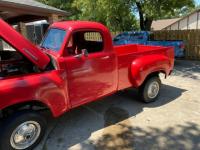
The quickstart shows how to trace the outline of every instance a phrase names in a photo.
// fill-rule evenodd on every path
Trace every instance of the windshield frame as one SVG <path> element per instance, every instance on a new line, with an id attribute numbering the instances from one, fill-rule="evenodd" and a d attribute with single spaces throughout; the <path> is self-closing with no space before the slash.
<path id="1" fill-rule="evenodd" d="M 68 33 L 67 30 L 60 28 L 52 27 L 54 28 L 49 28 L 44 37 L 40 44 L 40 47 L 46 50 L 51 50 L 55 52 L 58 52 L 62 49 L 63 45 L 65 42 L 66 37 Z M 60 45 L 59 44 L 59 49 L 55 49 L 51 47 L 45 47 L 44 44 L 51 30 L 58 30 L 66 32 L 64 34 L 64 36 Z"/>

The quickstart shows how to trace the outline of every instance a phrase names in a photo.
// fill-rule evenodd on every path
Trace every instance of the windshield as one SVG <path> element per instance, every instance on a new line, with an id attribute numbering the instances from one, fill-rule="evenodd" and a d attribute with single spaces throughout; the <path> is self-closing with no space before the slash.
<path id="1" fill-rule="evenodd" d="M 49 30 L 44 40 L 43 39 L 43 43 L 41 45 L 42 48 L 49 49 L 56 51 L 59 51 L 61 47 L 65 37 L 66 33 L 66 31 L 64 30 L 53 28 Z"/>

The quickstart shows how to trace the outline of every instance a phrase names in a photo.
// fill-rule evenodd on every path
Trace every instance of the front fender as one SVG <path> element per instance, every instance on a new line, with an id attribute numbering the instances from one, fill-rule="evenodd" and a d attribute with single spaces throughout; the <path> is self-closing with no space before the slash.
<path id="1" fill-rule="evenodd" d="M 67 95 L 66 83 L 64 82 L 65 74 L 60 71 L 49 71 L 51 72 L 42 73 L 31 75 L 23 76 L 15 78 L 7 79 L 0 81 L 1 82 L 0 87 L 0 109 L 4 109 L 8 107 L 16 105 L 30 102 L 35 101 L 35 100 L 44 104 L 50 109 L 54 117 L 56 117 L 62 114 L 67 110 L 69 109 L 69 104 L 68 100 Z"/>
<path id="2" fill-rule="evenodd" d="M 144 56 L 134 60 L 131 65 L 131 74 L 132 78 L 131 80 L 133 84 L 134 87 L 138 87 L 142 85 L 143 81 L 144 82 L 148 75 L 155 72 L 164 72 L 167 76 L 170 73 L 172 64 L 170 62 L 169 58 L 167 56 L 159 54 L 151 54 L 153 55 Z"/>

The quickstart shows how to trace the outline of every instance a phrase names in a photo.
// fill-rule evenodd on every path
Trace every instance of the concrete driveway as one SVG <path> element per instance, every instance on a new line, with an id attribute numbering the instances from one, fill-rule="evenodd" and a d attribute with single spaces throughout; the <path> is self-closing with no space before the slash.
<path id="1" fill-rule="evenodd" d="M 79 108 L 74 110 L 55 120 L 50 118 L 49 121 L 48 133 L 43 141 L 36 150 L 118 150 L 196 150 L 200 150 L 200 62 L 190 61 L 176 61 L 176 68 L 174 74 L 166 80 L 162 78 L 163 85 L 159 99 L 155 102 L 150 104 L 145 104 L 139 101 L 136 90 L 126 90 L 98 101 Z"/>

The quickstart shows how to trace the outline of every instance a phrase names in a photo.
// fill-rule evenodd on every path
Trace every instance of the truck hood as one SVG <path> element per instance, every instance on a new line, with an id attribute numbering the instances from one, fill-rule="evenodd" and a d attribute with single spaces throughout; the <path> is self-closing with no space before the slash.
<path id="1" fill-rule="evenodd" d="M 21 53 L 28 59 L 36 65 L 41 69 L 45 69 L 45 68 L 48 64 L 50 62 L 50 58 L 43 52 L 29 41 L 26 39 L 19 33 L 13 28 L 1 19 L 0 20 L 0 37 L 10 44 L 12 46 L 18 51 Z"/>

